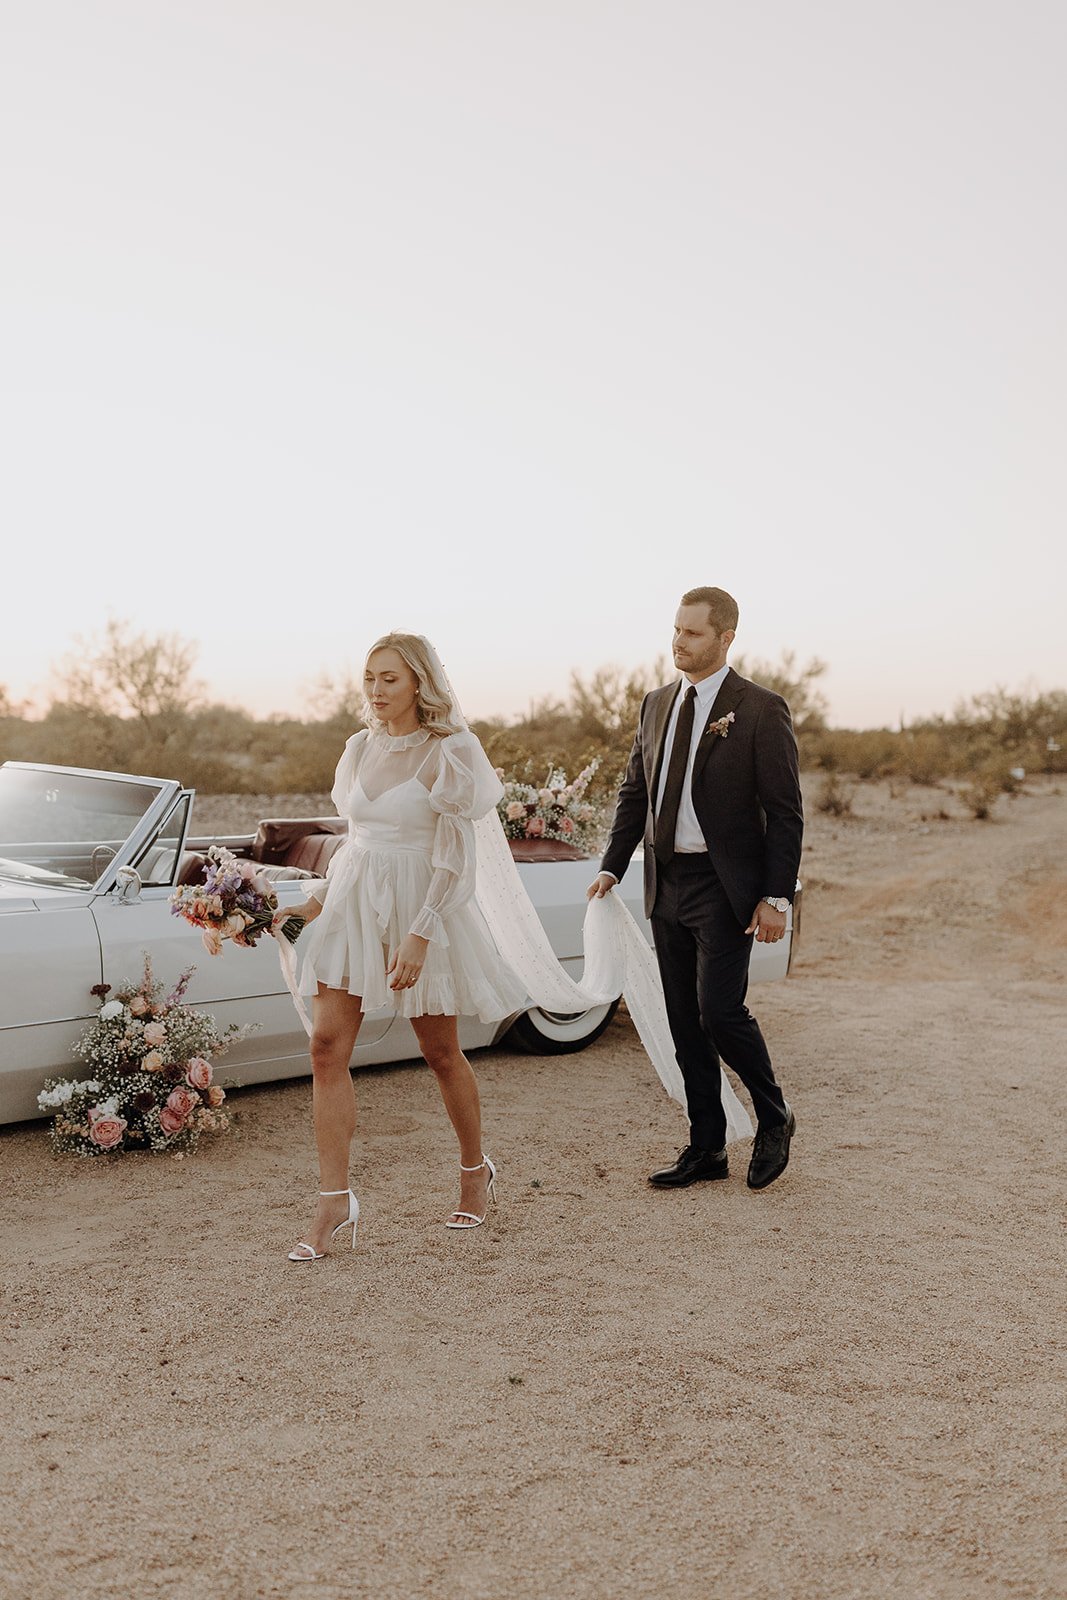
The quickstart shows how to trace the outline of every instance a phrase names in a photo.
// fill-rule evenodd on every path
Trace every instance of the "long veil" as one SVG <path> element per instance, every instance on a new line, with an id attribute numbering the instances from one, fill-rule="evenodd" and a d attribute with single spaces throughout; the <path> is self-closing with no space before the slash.
<path id="1" fill-rule="evenodd" d="M 555 1012 L 574 1013 L 623 998 L 642 1043 L 668 1095 L 686 1109 L 685 1089 L 668 1022 L 656 958 L 636 920 L 615 891 L 589 901 L 582 930 L 585 958 L 582 982 L 577 983 L 564 972 L 520 877 L 495 806 L 504 790 L 480 745 L 478 753 L 486 771 L 478 773 L 480 794 L 484 783 L 494 798 L 474 825 L 477 858 L 475 898 L 501 955 L 521 979 L 533 1004 Z M 729 1143 L 752 1135 L 751 1119 L 722 1071 L 722 1100 Z M 422 639 L 448 690 L 456 719 L 468 727 L 453 687 L 431 643 Z"/>

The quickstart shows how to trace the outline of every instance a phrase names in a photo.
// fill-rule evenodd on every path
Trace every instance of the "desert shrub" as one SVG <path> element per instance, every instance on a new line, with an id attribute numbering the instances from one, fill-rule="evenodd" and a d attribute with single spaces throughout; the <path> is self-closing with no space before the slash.
<path id="1" fill-rule="evenodd" d="M 140 772 L 179 778 L 206 793 L 319 793 L 328 791 L 345 739 L 361 724 L 362 686 L 352 675 L 316 680 L 307 690 L 308 718 L 254 718 L 239 709 L 206 703 L 192 673 L 196 648 L 175 636 L 138 634 L 129 623 L 109 623 L 102 637 L 89 642 L 56 673 L 56 695 L 45 716 L 32 718 L 0 687 L 0 758 Z M 802 665 L 787 651 L 778 664 L 737 659 L 737 671 L 784 695 L 791 707 L 804 769 L 934 786 L 949 778 L 966 780 L 978 798 L 1015 766 L 1030 772 L 1067 773 L 1067 691 L 1018 695 L 999 688 L 958 705 L 951 717 L 931 718 L 903 730 L 827 728 L 826 701 L 819 684 L 826 666 L 816 659 Z M 495 766 L 539 784 L 557 767 L 572 776 L 594 760 L 600 761 L 589 798 L 609 800 L 625 768 L 644 694 L 674 674 L 663 658 L 640 670 L 603 667 L 587 677 L 574 673 L 566 697 L 534 700 L 525 715 L 476 721 L 474 727 Z M 830 795 L 848 791 L 828 784 Z"/>
<path id="2" fill-rule="evenodd" d="M 852 815 L 854 792 L 852 786 L 843 782 L 836 771 L 830 771 L 825 778 L 816 801 L 816 809 L 820 812 L 838 818 Z"/>
<path id="3" fill-rule="evenodd" d="M 975 772 L 961 790 L 960 795 L 962 800 L 976 820 L 987 820 L 991 815 L 995 802 L 1004 791 L 1002 776 L 994 767 L 986 767 Z"/>
<path id="4" fill-rule="evenodd" d="M 918 785 L 935 786 L 947 776 L 958 770 L 958 756 L 953 754 L 949 740 L 938 730 L 924 728 L 919 730 L 911 729 L 902 734 L 900 748 L 893 770 Z"/>
<path id="5" fill-rule="evenodd" d="M 806 768 L 851 774 L 861 780 L 885 777 L 894 771 L 900 755 L 902 735 L 886 729 L 867 730 L 825 729 L 806 739 L 800 739 L 802 763 Z"/>

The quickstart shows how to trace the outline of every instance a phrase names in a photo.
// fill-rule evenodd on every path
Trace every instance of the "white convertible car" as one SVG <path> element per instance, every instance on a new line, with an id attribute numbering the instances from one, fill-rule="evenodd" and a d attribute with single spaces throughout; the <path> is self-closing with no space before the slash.
<path id="1" fill-rule="evenodd" d="M 158 978 L 170 983 L 185 966 L 197 963 L 188 1001 L 215 1014 L 220 1024 L 255 1022 L 259 1029 L 223 1057 L 225 1075 L 244 1085 L 308 1073 L 307 1042 L 283 982 L 273 940 L 211 959 L 188 924 L 172 915 L 168 899 L 178 883 L 198 881 L 209 845 L 220 843 L 263 864 L 283 904 L 304 899 L 299 877 L 321 876 L 346 827 L 338 818 L 267 820 L 249 837 L 190 838 L 193 792 L 174 780 L 6 761 L 0 768 L 0 1123 L 40 1116 L 35 1099 L 45 1076 L 74 1069 L 71 1045 L 98 1008 L 91 987 L 136 978 L 147 950 Z M 593 864 L 564 847 L 545 844 L 535 860 L 519 860 L 520 874 L 564 968 L 581 977 L 583 919 Z M 618 1002 L 573 1015 L 556 1015 L 535 1007 L 495 1025 L 461 1018 L 459 1035 L 465 1049 L 491 1045 L 507 1033 L 532 1052 L 556 1053 L 581 1049 L 601 1034 Z M 385 1010 L 365 1017 L 352 1064 L 404 1061 L 419 1056 L 414 1034 L 406 1021 Z M 793 923 L 779 945 L 753 947 L 752 980 L 783 978 L 788 972 L 799 922 L 799 891 Z M 630 867 L 619 891 L 644 929 L 640 860 Z"/>

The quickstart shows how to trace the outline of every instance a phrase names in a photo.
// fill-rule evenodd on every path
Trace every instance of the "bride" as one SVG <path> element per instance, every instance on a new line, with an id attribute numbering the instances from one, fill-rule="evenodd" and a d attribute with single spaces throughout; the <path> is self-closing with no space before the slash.
<path id="1" fill-rule="evenodd" d="M 526 986 L 502 960 L 473 897 L 475 878 L 474 819 L 492 810 L 502 788 L 483 751 L 458 712 L 441 665 L 427 639 L 395 631 L 376 641 L 368 654 L 364 675 L 368 728 L 349 738 L 337 768 L 332 797 L 340 816 L 349 818 L 349 837 L 332 858 L 326 880 L 312 885 L 305 905 L 278 911 L 273 927 L 295 915 L 314 925 L 300 939 L 300 992 L 314 996 L 310 1052 L 313 1075 L 313 1118 L 319 1162 L 320 1194 L 310 1230 L 289 1254 L 290 1261 L 320 1260 L 331 1238 L 351 1228 L 354 1246 L 359 1207 L 349 1181 L 350 1149 L 357 1121 L 350 1061 L 365 1012 L 389 1006 L 410 1021 L 423 1056 L 434 1074 L 459 1144 L 460 1194 L 446 1227 L 470 1230 L 484 1222 L 497 1171 L 483 1151 L 479 1095 L 474 1072 L 459 1046 L 456 1015 L 477 1015 L 486 1023 L 514 1014 L 526 1003 Z"/>
<path id="2" fill-rule="evenodd" d="M 293 998 L 310 1035 L 314 1124 L 321 1186 L 311 1229 L 289 1254 L 290 1261 L 321 1260 L 331 1239 L 351 1228 L 353 1246 L 360 1207 L 349 1183 L 350 1150 L 357 1120 L 350 1061 L 365 1011 L 389 1007 L 410 1021 L 423 1055 L 435 1075 L 459 1144 L 461 1194 L 445 1226 L 457 1230 L 481 1226 L 494 1193 L 496 1167 L 483 1150 L 477 1081 L 458 1044 L 457 1015 L 475 1015 L 488 1022 L 514 1015 L 532 1003 L 557 1012 L 577 1012 L 624 996 L 631 1019 L 668 1094 L 685 1108 L 685 1089 L 668 1024 L 655 956 L 639 927 L 615 892 L 589 901 L 584 926 L 585 967 L 581 984 L 564 974 L 512 860 L 495 808 L 503 786 L 463 716 L 437 653 L 425 637 L 393 631 L 377 641 L 368 654 L 364 676 L 368 728 L 350 737 L 338 765 L 331 798 L 349 824 L 348 838 L 331 860 L 326 880 L 309 885 L 307 903 L 278 910 L 271 932 L 294 915 L 313 925 L 299 938 L 299 988 L 285 939 L 278 938 L 279 955 Z M 723 1072 L 721 1089 L 729 1141 L 750 1135 L 750 1121 Z M 314 995 L 313 1019 L 308 1019 L 301 995 Z"/>

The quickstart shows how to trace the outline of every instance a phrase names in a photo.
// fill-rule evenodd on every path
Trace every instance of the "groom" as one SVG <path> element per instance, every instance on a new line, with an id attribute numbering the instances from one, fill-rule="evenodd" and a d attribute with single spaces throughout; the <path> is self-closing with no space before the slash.
<path id="1" fill-rule="evenodd" d="M 750 1188 L 763 1189 L 785 1170 L 796 1121 L 779 1088 L 760 1027 L 745 1005 L 752 937 L 770 944 L 783 938 L 800 862 L 803 821 L 796 742 L 787 705 L 780 696 L 739 676 L 726 662 L 738 621 L 738 605 L 722 588 L 700 587 L 684 593 L 675 619 L 673 657 L 683 679 L 646 695 L 627 769 L 619 791 L 609 842 L 589 897 L 604 895 L 620 880 L 639 841 L 644 840 L 645 912 L 650 918 L 671 1031 L 685 1085 L 691 1129 L 690 1142 L 675 1164 L 650 1175 L 657 1187 L 678 1187 L 727 1176 L 726 1121 L 721 1101 L 720 1058 L 737 1074 L 751 1095 L 758 1124 L 747 1179 Z"/>

